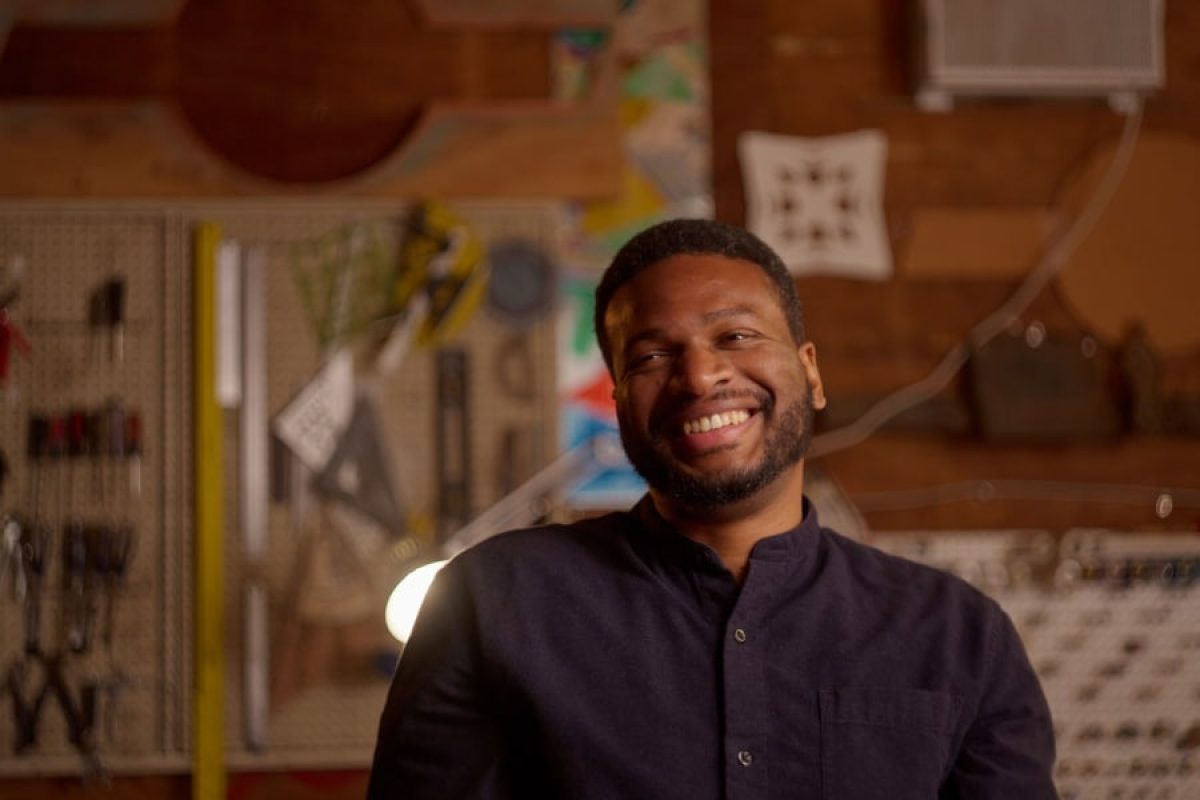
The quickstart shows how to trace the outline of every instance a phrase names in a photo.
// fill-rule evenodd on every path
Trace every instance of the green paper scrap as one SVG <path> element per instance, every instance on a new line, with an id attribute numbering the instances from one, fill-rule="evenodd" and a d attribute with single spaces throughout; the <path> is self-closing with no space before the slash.
<path id="1" fill-rule="evenodd" d="M 584 356 L 593 349 L 595 345 L 593 328 L 594 306 L 594 285 L 589 283 L 572 281 L 565 286 L 571 304 L 578 306 L 579 311 L 575 319 L 575 328 L 572 339 L 572 351 L 575 355 Z"/>
<path id="2" fill-rule="evenodd" d="M 623 85 L 623 95 L 627 97 L 694 102 L 695 96 L 687 76 L 678 69 L 667 59 L 657 55 L 648 59 L 629 71 L 626 75 Z"/>

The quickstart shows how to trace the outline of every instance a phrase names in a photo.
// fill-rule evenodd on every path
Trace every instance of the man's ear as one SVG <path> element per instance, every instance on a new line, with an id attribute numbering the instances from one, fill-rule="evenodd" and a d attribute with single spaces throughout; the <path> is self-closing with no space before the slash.
<path id="1" fill-rule="evenodd" d="M 806 341 L 799 346 L 798 355 L 812 391 L 812 403 L 814 410 L 821 410 L 826 406 L 827 402 L 818 365 L 815 345 L 810 341 Z"/>

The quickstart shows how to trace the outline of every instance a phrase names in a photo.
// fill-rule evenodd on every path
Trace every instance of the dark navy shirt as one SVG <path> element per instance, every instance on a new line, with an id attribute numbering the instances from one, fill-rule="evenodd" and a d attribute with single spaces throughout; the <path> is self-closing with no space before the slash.
<path id="1" fill-rule="evenodd" d="M 368 797 L 455 800 L 459 798 L 717 800 L 848 800 L 946 798 L 981 800 L 1046 800 L 1057 797 L 1051 780 L 1054 746 L 1049 709 L 1017 635 L 1005 613 L 990 599 L 953 576 L 890 556 L 821 528 L 811 507 L 799 527 L 756 543 L 741 588 L 712 550 L 671 531 L 645 499 L 636 509 L 570 525 L 521 530 L 494 537 L 453 559 L 434 583 L 397 670 L 382 718 Z"/>

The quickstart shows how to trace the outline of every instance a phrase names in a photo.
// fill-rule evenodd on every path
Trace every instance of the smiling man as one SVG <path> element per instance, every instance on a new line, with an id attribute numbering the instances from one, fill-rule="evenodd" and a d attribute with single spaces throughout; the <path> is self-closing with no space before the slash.
<path id="1" fill-rule="evenodd" d="M 1053 798 L 1054 743 L 1048 708 L 1012 624 L 996 604 L 954 577 L 876 552 L 822 527 L 804 495 L 804 460 L 815 412 L 826 404 L 814 346 L 806 338 L 795 286 L 776 254 L 740 228 L 701 220 L 675 220 L 645 230 L 619 252 L 596 290 L 596 335 L 613 378 L 622 444 L 651 489 L 635 509 L 569 525 L 547 526 L 499 535 L 455 558 L 435 581 L 397 671 L 382 719 L 368 795 L 372 798 L 620 798 L 856 800 Z"/>

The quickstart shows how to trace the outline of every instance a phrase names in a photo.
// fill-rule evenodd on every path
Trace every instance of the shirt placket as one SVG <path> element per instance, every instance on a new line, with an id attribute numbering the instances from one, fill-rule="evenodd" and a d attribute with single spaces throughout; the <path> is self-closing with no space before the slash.
<path id="1" fill-rule="evenodd" d="M 762 609 L 769 607 L 768 596 L 786 565 L 780 562 L 754 561 L 725 628 L 722 652 L 726 778 L 726 797 L 730 800 L 762 800 L 768 796 L 768 768 L 773 754 L 769 746 L 771 722 L 766 672 L 767 633 Z"/>

